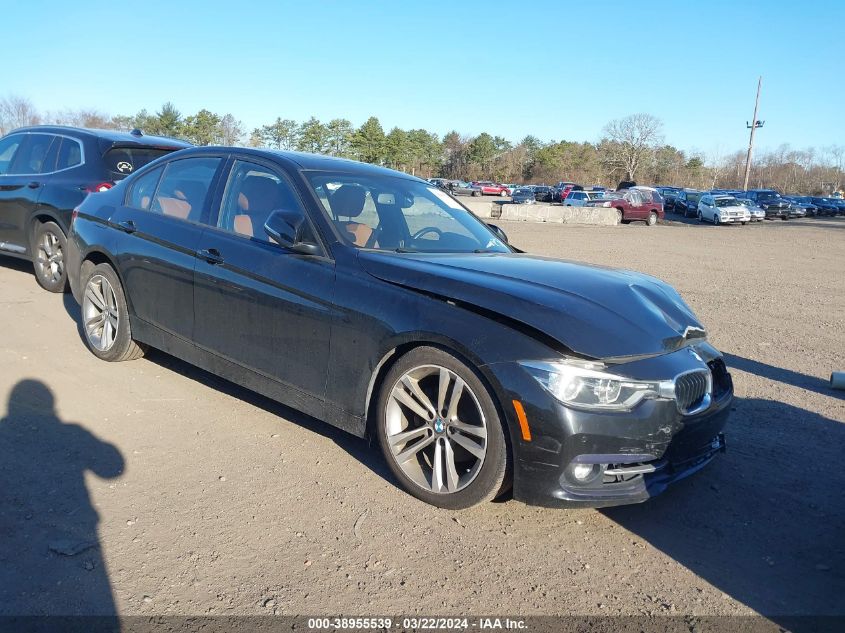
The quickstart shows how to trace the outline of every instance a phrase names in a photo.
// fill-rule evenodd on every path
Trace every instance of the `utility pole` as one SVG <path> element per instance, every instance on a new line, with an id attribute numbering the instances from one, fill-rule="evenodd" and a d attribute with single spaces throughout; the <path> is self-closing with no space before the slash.
<path id="1" fill-rule="evenodd" d="M 758 79 L 758 84 L 753 117 L 750 126 L 747 121 L 747 128 L 750 128 L 750 137 L 746 160 L 743 190 L 747 191 L 750 174 L 754 140 L 754 138 L 756 129 L 763 126 L 764 122 L 757 119 L 758 110 L 762 79 L 762 78 L 761 75 Z"/>

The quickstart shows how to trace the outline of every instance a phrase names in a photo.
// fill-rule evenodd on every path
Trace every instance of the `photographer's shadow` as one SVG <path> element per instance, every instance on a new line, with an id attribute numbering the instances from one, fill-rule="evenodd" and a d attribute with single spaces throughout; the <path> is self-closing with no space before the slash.
<path id="1" fill-rule="evenodd" d="M 91 502 L 85 481 L 85 472 L 89 470 L 101 478 L 116 478 L 123 472 L 124 459 L 115 447 L 99 439 L 80 425 L 64 422 L 56 416 L 53 394 L 45 384 L 36 380 L 22 380 L 13 387 L 9 396 L 6 416 L 0 422 L 0 583 L 0 615 L 115 615 L 116 608 L 98 537 L 99 516 Z"/>

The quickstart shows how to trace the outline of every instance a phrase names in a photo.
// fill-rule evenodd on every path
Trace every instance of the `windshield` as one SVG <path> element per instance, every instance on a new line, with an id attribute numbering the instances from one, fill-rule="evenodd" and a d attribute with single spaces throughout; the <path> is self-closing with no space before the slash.
<path id="1" fill-rule="evenodd" d="M 346 242 L 357 247 L 404 252 L 511 252 L 509 247 L 503 242 L 483 223 L 447 194 L 429 184 L 406 178 L 383 175 L 360 175 L 344 173 L 309 172 L 307 176 L 326 213 Z"/>
<path id="2" fill-rule="evenodd" d="M 699 192 L 688 192 L 687 191 L 686 196 L 689 201 L 693 203 L 698 203 L 703 193 Z"/>
<path id="3" fill-rule="evenodd" d="M 724 198 L 716 198 L 715 201 L 717 207 L 729 207 L 738 205 L 737 199 L 729 197 Z"/>
<path id="4" fill-rule="evenodd" d="M 762 191 L 758 194 L 761 199 L 777 199 L 781 198 L 780 194 L 774 191 Z"/>

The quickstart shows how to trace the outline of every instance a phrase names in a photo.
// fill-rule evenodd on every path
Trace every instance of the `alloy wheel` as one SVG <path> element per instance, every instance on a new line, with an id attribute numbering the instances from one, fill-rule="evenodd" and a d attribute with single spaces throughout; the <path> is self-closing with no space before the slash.
<path id="1" fill-rule="evenodd" d="M 110 283 L 104 276 L 98 274 L 92 276 L 87 283 L 83 299 L 82 313 L 85 335 L 92 346 L 98 350 L 105 352 L 113 346 L 117 335 L 119 324 L 119 315 L 115 293 Z"/>
<path id="2" fill-rule="evenodd" d="M 35 262 L 37 273 L 41 279 L 50 284 L 58 283 L 62 279 L 64 272 L 64 265 L 63 252 L 59 238 L 52 231 L 48 231 L 43 234 L 42 239 L 38 242 Z"/>
<path id="3" fill-rule="evenodd" d="M 455 493 L 469 486 L 478 475 L 487 454 L 487 423 L 478 399 L 469 386 L 452 370 L 436 365 L 424 365 L 407 370 L 392 387 L 386 407 L 384 424 L 391 455 L 405 476 L 426 491 L 443 494 Z"/>

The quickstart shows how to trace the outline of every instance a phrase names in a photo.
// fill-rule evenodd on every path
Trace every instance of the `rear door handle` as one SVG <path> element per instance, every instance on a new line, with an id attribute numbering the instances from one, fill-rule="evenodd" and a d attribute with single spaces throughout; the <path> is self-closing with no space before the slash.
<path id="1" fill-rule="evenodd" d="M 117 223 L 117 227 L 121 230 L 129 234 L 136 232 L 137 228 L 135 223 L 131 220 L 122 221 Z"/>
<path id="2" fill-rule="evenodd" d="M 224 263 L 224 259 L 218 250 L 214 248 L 208 249 L 203 249 L 197 252 L 197 256 L 202 259 L 211 264 L 215 265 L 219 265 Z"/>

